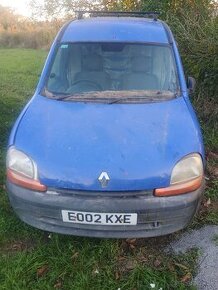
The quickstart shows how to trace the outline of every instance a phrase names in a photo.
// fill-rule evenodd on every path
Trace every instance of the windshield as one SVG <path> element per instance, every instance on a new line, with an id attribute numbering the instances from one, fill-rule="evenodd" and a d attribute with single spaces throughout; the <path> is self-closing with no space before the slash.
<path id="1" fill-rule="evenodd" d="M 137 91 L 146 91 L 146 97 L 149 92 L 156 92 L 161 99 L 161 92 L 171 92 L 175 94 L 178 90 L 178 84 L 175 63 L 170 46 L 159 45 L 137 44 L 115 43 L 67 43 L 65 44 L 60 44 L 53 62 L 45 89 L 49 94 L 46 96 L 57 95 L 78 96 L 81 94 L 84 96 L 93 92 L 102 92 L 103 97 L 107 91 L 114 92 L 123 92 L 130 93 L 134 91 L 133 98 L 137 98 Z M 101 93 L 95 95 L 101 96 Z"/>

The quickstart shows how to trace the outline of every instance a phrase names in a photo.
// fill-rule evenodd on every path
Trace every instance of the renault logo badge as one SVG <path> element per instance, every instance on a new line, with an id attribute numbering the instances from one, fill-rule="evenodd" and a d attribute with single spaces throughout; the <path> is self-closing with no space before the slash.
<path id="1" fill-rule="evenodd" d="M 107 185 L 110 179 L 108 173 L 106 172 L 102 172 L 99 177 L 98 179 L 101 184 L 102 188 L 108 187 L 107 186 Z"/>

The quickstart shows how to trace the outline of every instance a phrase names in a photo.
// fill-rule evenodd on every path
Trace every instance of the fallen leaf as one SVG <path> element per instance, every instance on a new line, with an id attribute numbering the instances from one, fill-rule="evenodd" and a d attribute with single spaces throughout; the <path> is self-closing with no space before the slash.
<path id="1" fill-rule="evenodd" d="M 209 199 L 204 201 L 203 206 L 207 208 L 211 205 L 211 200 L 209 197 Z"/>
<path id="2" fill-rule="evenodd" d="M 75 252 L 72 256 L 71 258 L 74 259 L 78 258 L 79 254 L 78 252 Z"/>
<path id="3" fill-rule="evenodd" d="M 170 271 L 171 272 L 175 272 L 175 268 L 174 264 L 170 263 L 169 262 L 168 267 Z"/>
<path id="4" fill-rule="evenodd" d="M 129 248 L 129 246 L 127 242 L 123 240 L 121 243 L 121 247 L 122 253 L 128 252 Z"/>
<path id="5" fill-rule="evenodd" d="M 126 239 L 126 242 L 129 244 L 135 244 L 136 243 L 136 239 Z"/>
<path id="6" fill-rule="evenodd" d="M 115 275 L 115 279 L 118 280 L 120 279 L 120 275 L 119 272 L 116 272 Z"/>
<path id="7" fill-rule="evenodd" d="M 126 258 L 122 256 L 120 256 L 119 258 L 118 256 L 118 261 L 122 261 L 126 260 Z"/>
<path id="8" fill-rule="evenodd" d="M 217 160 L 218 160 L 218 154 L 211 151 L 209 152 L 207 157 L 209 158 L 207 159 L 213 159 L 214 161 L 214 159 Z"/>
<path id="9" fill-rule="evenodd" d="M 45 265 L 44 265 L 41 267 L 37 269 L 37 276 L 38 278 L 42 277 L 47 273 L 49 269 L 47 264 Z"/>
<path id="10" fill-rule="evenodd" d="M 125 265 L 125 269 L 128 270 L 133 270 L 135 267 L 137 263 L 135 262 L 137 261 L 132 260 L 128 260 Z"/>
<path id="11" fill-rule="evenodd" d="M 138 255 L 138 260 L 139 258 L 140 262 L 144 263 L 148 262 L 148 258 L 146 256 L 142 255 L 140 255 L 139 257 Z"/>
<path id="12" fill-rule="evenodd" d="M 218 167 L 215 167 L 213 173 L 214 176 L 217 177 L 218 177 Z"/>
<path id="13" fill-rule="evenodd" d="M 181 282 L 185 283 L 191 280 L 192 276 L 191 273 L 187 273 L 186 275 L 181 278 Z"/>
<path id="14" fill-rule="evenodd" d="M 158 259 L 157 258 L 154 262 L 154 266 L 157 267 L 159 267 L 161 265 L 161 261 Z"/>
<path id="15" fill-rule="evenodd" d="M 180 268 L 184 269 L 185 270 L 189 270 L 189 268 L 188 267 L 184 265 L 179 263 L 176 263 L 174 264 Z"/>
<path id="16" fill-rule="evenodd" d="M 96 275 L 100 274 L 99 273 L 99 270 L 97 268 L 93 270 L 93 274 Z"/>
<path id="17" fill-rule="evenodd" d="M 20 242 L 16 242 L 11 245 L 11 247 L 13 251 L 20 251 L 25 249 L 25 244 L 23 242 L 19 241 Z"/>
<path id="18" fill-rule="evenodd" d="M 209 198 L 206 203 L 208 206 L 211 205 L 211 199 Z"/>
<path id="19" fill-rule="evenodd" d="M 60 280 L 57 280 L 56 284 L 54 286 L 55 289 L 59 289 L 62 288 L 63 284 L 63 281 L 59 279 Z"/>

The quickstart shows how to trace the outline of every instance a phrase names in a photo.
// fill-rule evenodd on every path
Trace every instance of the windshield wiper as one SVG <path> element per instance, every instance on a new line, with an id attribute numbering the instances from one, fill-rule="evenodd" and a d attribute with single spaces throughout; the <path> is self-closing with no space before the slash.
<path id="1" fill-rule="evenodd" d="M 90 100 L 95 99 L 98 97 L 94 95 L 97 94 L 98 92 L 91 92 L 83 93 L 85 92 L 69 94 L 53 92 L 50 91 L 45 88 L 42 92 L 43 95 L 49 98 L 50 98 L 61 101 L 68 100 L 75 100 L 79 101 L 84 100 Z"/>
<path id="2" fill-rule="evenodd" d="M 44 89 L 43 93 L 46 97 L 61 101 L 92 102 L 104 103 L 108 104 L 123 103 L 135 103 L 154 102 L 158 101 L 171 99 L 176 97 L 176 94 L 170 91 L 154 91 L 150 90 L 120 91 L 99 91 L 85 92 L 70 94 L 65 94 L 55 93 L 51 92 L 46 89 Z"/>
<path id="3" fill-rule="evenodd" d="M 114 99 L 113 100 L 108 102 L 109 105 L 117 103 L 121 103 L 136 102 L 146 100 L 147 102 L 152 101 L 154 101 L 154 99 L 148 98 L 146 97 L 142 98 L 144 97 L 139 97 L 138 99 L 131 97 L 132 98 L 125 97 L 127 98 L 123 97 L 122 98 L 118 98 Z"/>
<path id="4" fill-rule="evenodd" d="M 48 98 L 57 99 L 60 97 L 54 93 L 50 91 L 45 88 L 44 88 L 41 93 L 42 95 Z"/>
<path id="5" fill-rule="evenodd" d="M 138 95 L 136 100 L 136 96 L 132 97 L 126 97 L 115 99 L 108 103 L 108 104 L 123 103 L 127 102 L 127 101 L 148 102 L 160 101 L 161 100 L 170 99 L 176 96 L 176 94 L 169 91 L 133 91 L 129 91 L 134 93 L 138 92 Z M 144 94 L 142 93 L 144 92 Z"/>

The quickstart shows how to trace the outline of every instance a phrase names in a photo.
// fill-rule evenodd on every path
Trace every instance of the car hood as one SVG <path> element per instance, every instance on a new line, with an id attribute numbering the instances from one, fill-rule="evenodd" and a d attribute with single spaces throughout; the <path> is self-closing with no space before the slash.
<path id="1" fill-rule="evenodd" d="M 108 191 L 133 190 L 148 190 L 168 186 L 170 182 L 170 177 L 173 167 L 182 157 L 193 152 L 202 152 L 198 126 L 192 118 L 184 99 L 180 97 L 176 99 L 156 103 L 134 104 L 103 104 L 75 102 L 66 102 L 49 99 L 38 95 L 30 103 L 18 126 L 14 143 L 15 147 L 23 151 L 37 163 L 40 181 L 49 187 L 66 189 Z M 102 188 L 98 178 L 102 172 L 107 172 L 110 180 L 106 188 Z"/>

